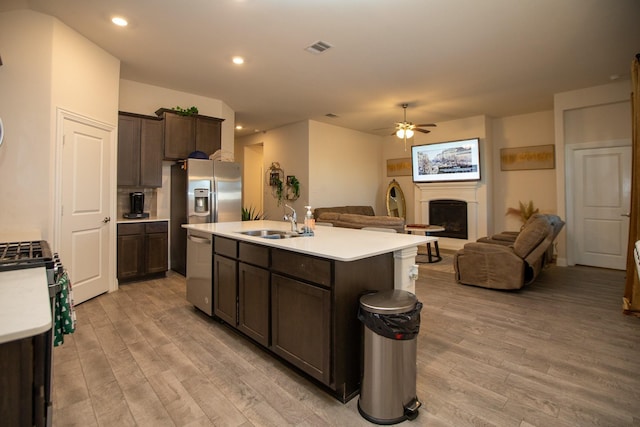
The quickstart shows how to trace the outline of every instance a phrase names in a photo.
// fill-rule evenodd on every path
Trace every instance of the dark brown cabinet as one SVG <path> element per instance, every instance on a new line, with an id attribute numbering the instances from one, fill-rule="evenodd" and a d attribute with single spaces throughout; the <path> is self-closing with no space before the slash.
<path id="1" fill-rule="evenodd" d="M 118 224 L 117 239 L 117 276 L 120 281 L 137 280 L 158 275 L 164 275 L 168 268 L 168 221 L 158 221 L 156 222 L 145 222 L 125 224 Z"/>
<path id="2" fill-rule="evenodd" d="M 328 388 L 337 399 L 346 402 L 360 391 L 362 326 L 357 317 L 360 296 L 366 292 L 392 289 L 394 281 L 394 259 L 391 253 L 348 262 L 343 262 L 237 240 L 214 235 L 214 315 L 227 323 Z"/>
<path id="3" fill-rule="evenodd" d="M 214 293 L 213 302 L 215 315 L 229 324 L 235 327 L 237 324 L 237 261 L 220 255 L 216 254 L 213 261 L 213 287 Z"/>
<path id="4" fill-rule="evenodd" d="M 118 124 L 118 186 L 155 187 L 162 187 L 162 163 L 164 132 L 163 124 L 160 119 L 131 113 L 120 112 Z"/>
<path id="5" fill-rule="evenodd" d="M 307 283 L 282 276 L 277 274 L 272 274 L 272 350 L 277 354 L 312 376 L 326 384 L 330 384 L 331 349 L 330 345 L 331 319 L 331 291 Z"/>
<path id="6" fill-rule="evenodd" d="M 164 159 L 169 160 L 178 160 L 187 158 L 189 154 L 195 151 L 201 151 L 209 155 L 221 148 L 221 126 L 223 119 L 199 115 L 193 115 L 189 116 L 181 115 L 172 110 L 161 108 L 155 113 L 163 119 L 164 127 Z"/>
<path id="7" fill-rule="evenodd" d="M 264 346 L 268 346 L 270 337 L 270 271 L 262 267 L 268 267 L 269 255 L 268 248 L 219 237 L 215 237 L 214 242 L 214 260 L 213 265 L 214 315 L 241 331 L 248 336 Z"/>
<path id="8" fill-rule="evenodd" d="M 50 334 L 44 333 L 38 335 L 0 344 L 0 390 L 2 390 L 2 398 L 0 398 L 0 411 L 3 426 L 46 426 L 46 413 L 47 405 L 45 393 L 47 372 L 45 351 L 47 344 L 51 347 L 51 341 L 46 341 Z"/>
<path id="9" fill-rule="evenodd" d="M 268 270 L 254 266 L 239 261 L 238 266 L 238 329 L 259 343 L 265 346 L 269 346 L 270 328 L 270 274 Z"/>

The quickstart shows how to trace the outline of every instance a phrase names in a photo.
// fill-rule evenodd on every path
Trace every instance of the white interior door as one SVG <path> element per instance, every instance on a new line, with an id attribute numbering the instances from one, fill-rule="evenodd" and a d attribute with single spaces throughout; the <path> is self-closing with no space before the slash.
<path id="1" fill-rule="evenodd" d="M 629 226 L 631 159 L 631 146 L 579 149 L 573 151 L 574 173 L 573 179 L 574 187 L 574 212 L 576 255 L 575 260 L 576 264 L 624 270 L 626 266 L 628 230 Z"/>
<path id="2" fill-rule="evenodd" d="M 70 276 L 73 286 L 75 304 L 85 301 L 109 290 L 111 245 L 109 237 L 111 224 L 110 219 L 112 191 L 110 168 L 110 154 L 111 134 L 108 130 L 68 118 L 63 118 L 63 139 L 61 173 L 60 253 L 61 259 Z"/>

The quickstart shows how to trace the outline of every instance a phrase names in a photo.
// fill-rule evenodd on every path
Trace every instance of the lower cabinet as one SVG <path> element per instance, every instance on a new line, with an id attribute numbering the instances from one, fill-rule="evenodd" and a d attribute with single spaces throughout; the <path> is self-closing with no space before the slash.
<path id="1" fill-rule="evenodd" d="M 259 343 L 265 346 L 269 346 L 270 326 L 270 274 L 268 270 L 254 266 L 239 261 L 238 266 L 238 329 Z"/>
<path id="2" fill-rule="evenodd" d="M 320 383 L 343 403 L 358 394 L 361 370 L 362 326 L 357 317 L 360 296 L 365 292 L 392 289 L 394 260 L 392 252 L 348 263 L 222 237 L 214 235 L 213 283 L 214 315 Z"/>
<path id="3" fill-rule="evenodd" d="M 269 346 L 270 330 L 270 274 L 267 269 L 215 253 L 214 258 L 213 269 L 214 305 L 214 315 L 264 346 Z M 260 265 L 263 259 L 268 260 L 268 249 L 254 245 L 240 243 L 240 251 L 239 258 L 251 261 Z M 236 252 L 227 239 L 215 238 L 214 243 L 214 250 L 230 255 Z"/>
<path id="4" fill-rule="evenodd" d="M 213 283 L 214 295 L 213 299 L 214 307 L 214 315 L 218 317 L 234 327 L 237 325 L 237 261 L 220 255 L 216 254 L 213 261 Z"/>
<path id="5" fill-rule="evenodd" d="M 324 383 L 329 384 L 331 377 L 330 373 L 331 359 L 330 335 L 331 327 L 331 291 L 276 274 L 272 274 L 272 350 L 277 354 Z"/>
<path id="6" fill-rule="evenodd" d="M 49 369 L 45 366 L 46 360 L 45 353 L 47 344 L 51 347 L 51 342 L 45 339 L 51 336 L 46 333 L 0 344 L 0 388 L 2 396 L 0 400 L 0 412 L 2 419 L 1 426 L 46 426 L 47 417 L 47 405 L 45 391 L 47 381 L 46 377 Z"/>
<path id="7" fill-rule="evenodd" d="M 168 266 L 168 221 L 158 221 L 156 222 L 145 222 L 118 224 L 117 241 L 117 276 L 120 281 L 138 280 L 166 273 Z"/>

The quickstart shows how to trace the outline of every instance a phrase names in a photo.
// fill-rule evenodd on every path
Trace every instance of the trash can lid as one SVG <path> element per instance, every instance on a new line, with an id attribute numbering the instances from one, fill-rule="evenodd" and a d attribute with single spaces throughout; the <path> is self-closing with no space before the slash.
<path id="1" fill-rule="evenodd" d="M 395 290 L 384 291 L 363 295 L 360 299 L 360 304 L 363 309 L 372 313 L 387 314 L 392 314 L 408 312 L 414 309 L 417 301 L 416 297 L 413 293 L 406 291 L 393 289 Z"/>

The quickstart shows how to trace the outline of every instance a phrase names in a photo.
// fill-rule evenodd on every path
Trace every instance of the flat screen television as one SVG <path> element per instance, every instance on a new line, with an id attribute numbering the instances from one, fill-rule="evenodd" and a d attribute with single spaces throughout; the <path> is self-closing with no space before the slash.
<path id="1" fill-rule="evenodd" d="M 468 139 L 412 146 L 411 158 L 412 162 L 412 174 L 413 182 L 418 183 L 449 182 L 454 181 L 475 181 L 480 180 L 480 169 L 479 138 Z"/>

